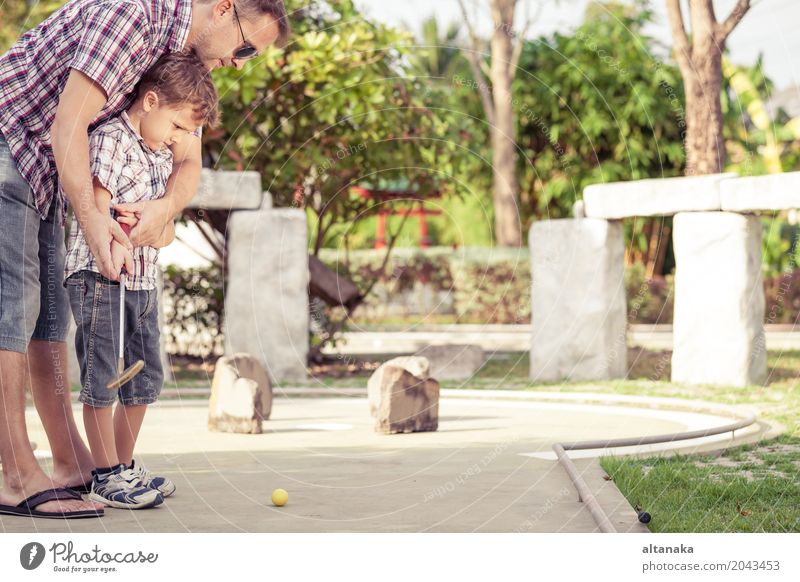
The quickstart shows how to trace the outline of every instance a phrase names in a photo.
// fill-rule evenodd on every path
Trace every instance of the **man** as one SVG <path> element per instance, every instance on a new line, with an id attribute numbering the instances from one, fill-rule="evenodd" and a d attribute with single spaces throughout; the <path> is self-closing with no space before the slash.
<path id="1" fill-rule="evenodd" d="M 111 259 L 110 246 L 113 239 L 129 248 L 154 244 L 167 224 L 189 203 L 199 183 L 201 152 L 199 135 L 173 146 L 174 168 L 168 182 L 166 196 L 159 200 L 117 207 L 118 212 L 135 212 L 140 220 L 127 238 L 117 222 L 95 208 L 89 164 L 88 133 L 94 127 L 129 107 L 130 93 L 144 72 L 165 52 L 193 49 L 210 69 L 222 66 L 242 67 L 243 62 L 288 36 L 288 22 L 282 0 L 71 0 L 44 22 L 24 35 L 0 60 L 0 459 L 3 471 L 0 510 L 21 505 L 33 516 L 62 518 L 102 516 L 101 505 L 82 501 L 69 487 L 83 484 L 91 478 L 92 459 L 75 426 L 66 379 L 68 300 L 60 281 L 64 265 L 64 200 L 59 200 L 57 184 L 59 180 L 103 276 L 117 281 L 123 261 Z M 55 466 L 49 478 L 35 460 L 26 431 L 24 387 L 27 381 L 50 443 Z"/>

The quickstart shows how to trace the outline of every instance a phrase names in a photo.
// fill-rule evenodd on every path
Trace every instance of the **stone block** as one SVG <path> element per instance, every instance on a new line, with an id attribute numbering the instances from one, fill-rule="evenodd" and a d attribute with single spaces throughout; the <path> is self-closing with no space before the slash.
<path id="1" fill-rule="evenodd" d="M 368 401 L 371 415 L 375 416 L 380 405 L 382 392 L 381 386 L 383 385 L 383 375 L 387 367 L 398 367 L 404 369 L 414 376 L 424 380 L 430 379 L 430 363 L 425 357 L 415 356 L 400 356 L 383 363 L 371 376 L 368 382 Z"/>
<path id="2" fill-rule="evenodd" d="M 424 357 L 430 362 L 430 375 L 440 381 L 447 379 L 467 379 L 472 377 L 487 361 L 482 347 L 477 345 L 460 345 L 450 344 L 448 345 L 430 345 L 418 351 L 416 355 Z"/>
<path id="3" fill-rule="evenodd" d="M 636 216 L 670 216 L 682 211 L 711 211 L 720 209 L 720 184 L 737 175 L 733 173 L 711 175 L 652 179 L 589 185 L 584 189 L 583 196 L 586 217 L 593 218 L 618 219 Z"/>
<path id="4" fill-rule="evenodd" d="M 773 210 L 796 209 L 800 208 L 800 172 L 738 178 L 733 180 L 726 180 L 720 185 L 721 205 L 723 211 L 750 212 L 765 210 Z"/>
<path id="5" fill-rule="evenodd" d="M 380 376 L 379 395 L 379 403 L 373 416 L 376 418 L 375 431 L 386 434 L 433 431 L 438 429 L 439 383 L 432 378 L 424 379 L 413 375 L 401 366 L 385 365 Z"/>
<path id="6" fill-rule="evenodd" d="M 241 353 L 230 357 L 223 357 L 218 359 L 215 369 L 209 406 L 208 427 L 210 431 L 255 434 L 260 434 L 262 430 L 262 421 L 267 420 L 271 414 L 272 398 L 272 387 L 266 371 L 258 359 L 248 354 Z"/>
<path id="7" fill-rule="evenodd" d="M 304 380 L 307 376 L 307 362 L 310 318 L 308 292 L 309 279 L 306 214 L 300 209 L 273 209 L 269 210 L 232 212 L 229 220 L 228 235 L 228 277 L 225 296 L 225 332 L 226 354 L 245 352 L 260 358 L 274 380 Z"/>
<path id="8" fill-rule="evenodd" d="M 761 223 L 759 217 L 726 212 L 708 213 L 678 213 L 673 220 L 673 241 L 676 263 L 673 332 L 672 381 L 676 382 L 741 387 L 765 382 L 767 374 L 765 340 L 763 325 L 765 305 L 762 276 Z"/>
<path id="9" fill-rule="evenodd" d="M 244 172 L 226 171 L 215 171 L 205 167 L 201 172 L 201 179 L 197 192 L 188 205 L 188 208 L 218 209 L 223 210 L 250 209 L 257 209 L 262 208 L 263 196 L 260 173 L 253 171 Z M 271 197 L 269 203 L 271 207 Z"/>
<path id="10" fill-rule="evenodd" d="M 622 223 L 599 219 L 584 218 L 538 221 L 532 226 L 529 238 L 532 264 L 532 328 L 530 377 L 537 381 L 583 380 L 601 380 L 625 377 L 626 373 L 626 301 L 623 270 L 624 248 Z"/>

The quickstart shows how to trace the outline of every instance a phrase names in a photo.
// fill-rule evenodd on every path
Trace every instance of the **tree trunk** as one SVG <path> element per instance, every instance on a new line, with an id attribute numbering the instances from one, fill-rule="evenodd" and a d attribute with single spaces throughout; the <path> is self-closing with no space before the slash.
<path id="1" fill-rule="evenodd" d="M 722 172 L 726 156 L 723 134 L 723 116 L 720 96 L 722 87 L 721 54 L 717 49 L 707 52 L 701 52 L 693 58 L 694 69 L 689 75 L 685 76 L 687 137 L 686 142 L 686 175 L 702 175 Z"/>
<path id="2" fill-rule="evenodd" d="M 512 66 L 513 44 L 513 25 L 516 0 L 492 0 L 492 12 L 495 29 L 491 40 L 491 79 L 494 109 L 494 123 L 491 130 L 491 138 L 493 154 L 493 195 L 495 214 L 495 240 L 499 246 L 512 246 L 517 247 L 522 245 L 521 223 L 518 205 L 519 186 L 517 174 L 517 151 L 515 137 L 515 123 L 511 87 L 513 76 Z"/>
<path id="3" fill-rule="evenodd" d="M 722 55 L 728 37 L 750 8 L 750 0 L 738 0 L 730 15 L 722 22 L 717 21 L 712 0 L 689 0 L 688 4 L 691 27 L 691 41 L 685 27 L 680 0 L 667 0 L 667 7 L 674 43 L 674 51 L 685 84 L 687 137 L 686 142 L 686 175 L 699 175 L 722 172 L 726 156 L 723 132 L 723 122 L 721 101 L 722 79 Z"/>

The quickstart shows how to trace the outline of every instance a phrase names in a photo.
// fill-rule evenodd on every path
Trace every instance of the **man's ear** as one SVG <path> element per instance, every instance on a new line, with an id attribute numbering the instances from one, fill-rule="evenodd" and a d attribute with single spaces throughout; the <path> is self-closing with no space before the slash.
<path id="1" fill-rule="evenodd" d="M 232 10 L 233 4 L 232 0 L 218 0 L 213 8 L 213 13 L 215 17 L 222 17 L 228 12 Z"/>

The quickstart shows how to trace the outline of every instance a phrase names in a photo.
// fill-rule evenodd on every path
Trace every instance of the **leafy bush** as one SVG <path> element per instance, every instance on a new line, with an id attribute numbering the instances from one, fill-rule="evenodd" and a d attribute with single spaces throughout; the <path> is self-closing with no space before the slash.
<path id="1" fill-rule="evenodd" d="M 789 323 L 793 324 L 797 322 L 800 315 L 800 269 L 794 269 L 766 279 L 764 287 L 766 304 L 765 311 L 765 322 L 769 324 Z"/>
<path id="2" fill-rule="evenodd" d="M 664 324 L 671 323 L 673 318 L 674 298 L 674 277 L 671 275 L 646 279 L 644 266 L 637 263 L 627 268 L 624 275 L 627 301 L 627 312 L 628 322 L 632 324 L 649 323 L 659 323 Z"/>
<path id="3" fill-rule="evenodd" d="M 526 249 L 472 249 L 456 256 L 451 262 L 454 284 L 454 299 L 455 311 L 460 323 L 530 323 L 530 309 L 531 277 L 529 253 Z"/>
<path id="4" fill-rule="evenodd" d="M 184 269 L 172 265 L 165 267 L 162 307 L 166 315 L 162 338 L 167 352 L 173 355 L 210 356 L 221 356 L 224 352 L 224 337 L 222 329 L 224 298 L 224 281 L 221 268 L 217 266 Z"/>

